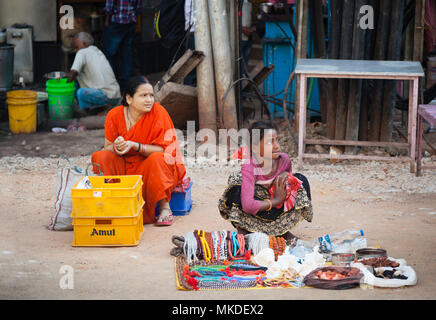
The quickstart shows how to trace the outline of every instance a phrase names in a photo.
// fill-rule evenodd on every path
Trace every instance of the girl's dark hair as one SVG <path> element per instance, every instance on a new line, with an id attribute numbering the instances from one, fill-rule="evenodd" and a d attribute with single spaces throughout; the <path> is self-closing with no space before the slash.
<path id="1" fill-rule="evenodd" d="M 272 129 L 276 131 L 278 131 L 278 129 L 275 123 L 271 121 L 267 120 L 259 120 L 261 121 L 256 121 L 251 124 L 249 128 L 249 131 L 251 139 L 253 138 L 253 131 L 257 129 L 258 130 L 260 130 L 260 140 L 262 140 L 264 136 L 265 132 L 265 130 L 269 130 Z"/>
<path id="2" fill-rule="evenodd" d="M 123 93 L 122 105 L 127 106 L 128 106 L 127 102 L 126 95 L 133 97 L 137 90 L 140 85 L 146 84 L 150 84 L 149 80 L 144 76 L 136 76 L 132 77 L 128 80 Z"/>

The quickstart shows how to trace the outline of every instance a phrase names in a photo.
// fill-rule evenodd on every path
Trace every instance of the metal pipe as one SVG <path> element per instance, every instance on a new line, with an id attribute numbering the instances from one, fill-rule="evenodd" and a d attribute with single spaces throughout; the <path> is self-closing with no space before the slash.
<path id="1" fill-rule="evenodd" d="M 224 123 L 221 123 L 222 128 L 231 129 L 231 128 L 238 129 L 236 107 L 235 92 L 233 88 L 230 91 L 224 105 L 221 105 L 225 94 L 227 90 L 231 85 L 233 77 L 232 75 L 231 54 L 228 29 L 229 18 L 226 12 L 226 8 L 224 0 L 208 0 L 209 8 L 209 13 L 213 54 L 214 60 L 216 89 L 218 102 L 219 120 L 224 119 Z"/>
<path id="2" fill-rule="evenodd" d="M 213 56 L 210 31 L 208 9 L 208 0 L 196 0 L 194 3 L 194 12 L 196 21 L 194 34 L 196 49 L 204 53 L 205 57 L 201 63 L 197 67 L 197 91 L 198 103 L 199 125 L 200 129 L 208 128 L 217 133 L 216 108 L 215 82 L 214 75 Z"/>

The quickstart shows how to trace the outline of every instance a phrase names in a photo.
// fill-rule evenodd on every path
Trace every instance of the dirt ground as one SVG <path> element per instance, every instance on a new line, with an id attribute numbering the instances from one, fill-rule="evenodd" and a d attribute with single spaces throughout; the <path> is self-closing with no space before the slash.
<path id="1" fill-rule="evenodd" d="M 45 132 L 28 135 L 0 135 L 0 177 L 2 184 L 0 191 L 0 271 L 0 299 L 181 299 L 185 300 L 200 299 L 255 299 L 289 300 L 300 299 L 436 299 L 436 289 L 436 171 L 424 170 L 422 178 L 411 174 L 407 163 L 343 161 L 335 164 L 325 160 L 306 164 L 301 172 L 307 176 L 311 184 L 314 217 L 312 223 L 302 221 L 293 231 L 301 239 L 311 241 L 314 237 L 347 229 L 363 229 L 369 246 L 379 246 L 386 249 L 391 257 L 405 259 L 416 271 L 418 278 L 417 286 L 396 289 L 362 288 L 336 291 L 313 289 L 287 289 L 208 291 L 181 291 L 176 288 L 173 257 L 169 255 L 172 235 L 182 235 L 194 229 L 214 230 L 231 229 L 230 223 L 222 219 L 217 208 L 218 199 L 225 188 L 229 173 L 238 169 L 238 164 L 216 164 L 187 161 L 188 174 L 193 181 L 192 196 L 195 205 L 189 215 L 177 218 L 171 227 L 144 226 L 143 240 L 135 247 L 96 248 L 72 247 L 73 232 L 48 231 L 47 226 L 54 211 L 57 155 L 67 153 L 74 165 L 86 166 L 92 152 L 101 148 L 104 138 L 103 130 L 59 134 Z M 74 289 L 62 289 L 60 283 L 62 276 L 61 267 L 67 265 L 74 269 Z M 435 156 L 424 158 L 426 162 L 436 163 Z"/>

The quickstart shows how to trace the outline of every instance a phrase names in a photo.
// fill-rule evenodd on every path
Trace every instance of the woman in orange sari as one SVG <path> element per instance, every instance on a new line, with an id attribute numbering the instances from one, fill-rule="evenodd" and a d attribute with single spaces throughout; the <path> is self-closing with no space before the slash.
<path id="1" fill-rule="evenodd" d="M 143 220 L 145 224 L 154 223 L 159 226 L 172 224 L 173 218 L 169 205 L 172 190 L 181 182 L 186 172 L 181 157 L 173 123 L 169 115 L 162 105 L 154 101 L 154 94 L 152 86 L 144 76 L 138 76 L 130 79 L 126 88 L 123 104 L 110 110 L 106 117 L 105 124 L 105 144 L 103 150 L 93 153 L 91 161 L 99 165 L 104 175 L 142 175 L 143 187 L 142 194 L 145 201 L 143 209 Z M 156 222 L 155 213 L 156 204 L 159 204 L 159 216 Z M 98 168 L 94 165 L 93 171 L 98 174 Z"/>

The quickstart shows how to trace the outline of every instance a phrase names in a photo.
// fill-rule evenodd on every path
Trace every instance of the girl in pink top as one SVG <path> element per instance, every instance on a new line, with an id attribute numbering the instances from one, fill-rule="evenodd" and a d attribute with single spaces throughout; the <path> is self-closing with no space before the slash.
<path id="1" fill-rule="evenodd" d="M 239 233 L 260 232 L 276 236 L 282 236 L 289 241 L 294 237 L 290 231 L 297 223 L 304 219 L 311 222 L 312 218 L 312 208 L 310 200 L 310 189 L 307 179 L 301 174 L 292 174 L 292 165 L 289 156 L 285 153 L 281 152 L 277 137 L 277 130 L 272 122 L 259 121 L 252 124 L 250 131 L 252 146 L 252 155 L 242 166 L 240 171 L 236 172 L 229 177 L 229 185 L 218 203 L 221 215 L 235 226 Z"/>

